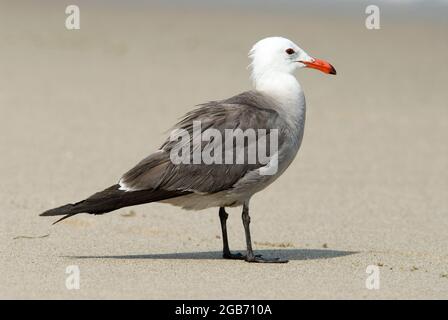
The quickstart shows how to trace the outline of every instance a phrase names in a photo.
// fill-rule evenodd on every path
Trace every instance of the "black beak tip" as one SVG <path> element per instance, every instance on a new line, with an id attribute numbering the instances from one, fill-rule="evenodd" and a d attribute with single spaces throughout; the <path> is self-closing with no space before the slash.
<path id="1" fill-rule="evenodd" d="M 337 73 L 335 68 L 331 65 L 331 69 L 329 73 L 329 74 L 336 75 Z"/>

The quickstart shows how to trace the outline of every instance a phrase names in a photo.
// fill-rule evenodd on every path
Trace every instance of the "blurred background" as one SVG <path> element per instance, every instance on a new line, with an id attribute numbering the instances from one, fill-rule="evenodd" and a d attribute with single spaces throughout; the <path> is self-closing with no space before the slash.
<path id="1" fill-rule="evenodd" d="M 0 208 L 2 297 L 62 297 L 71 294 L 63 286 L 63 272 L 53 271 L 65 268 L 68 256 L 103 256 L 97 259 L 74 260 L 89 270 L 89 281 L 76 297 L 259 298 L 371 297 L 364 287 L 365 267 L 370 264 L 384 264 L 384 287 L 375 297 L 440 297 L 448 293 L 448 232 L 448 92 L 447 84 L 448 64 L 448 1 L 252 1 L 117 1 L 0 1 Z M 307 121 L 304 140 L 298 158 L 276 183 L 253 199 L 253 236 L 258 250 L 277 250 L 292 261 L 280 275 L 268 268 L 253 272 L 245 265 L 228 264 L 218 260 L 221 243 L 217 211 L 212 209 L 199 213 L 188 213 L 166 205 L 146 205 L 99 217 L 81 215 L 50 228 L 51 219 L 37 218 L 39 213 L 51 207 L 81 199 L 118 181 L 121 174 L 159 147 L 172 123 L 198 103 L 225 98 L 250 88 L 247 53 L 255 42 L 270 35 L 290 38 L 310 54 L 333 63 L 338 73 L 334 78 L 312 70 L 300 70 L 297 75 L 307 97 Z M 232 247 L 243 250 L 245 244 L 238 210 L 234 209 L 229 228 Z M 65 29 L 65 8 L 73 3 L 80 7 L 80 30 Z M 255 285 L 236 291 L 234 286 L 239 276 L 224 285 L 222 270 L 230 271 L 241 268 L 239 275 Z M 380 30 L 366 29 L 366 6 L 373 4 L 380 8 Z M 145 256 L 152 259 L 125 259 L 132 254 L 169 254 L 165 256 Z M 267 290 L 256 290 L 259 276 L 271 284 Z M 122 278 L 120 290 L 108 280 Z M 183 252 L 183 260 L 169 255 Z M 124 255 L 124 259 L 103 258 Z M 171 269 L 170 276 L 159 272 Z"/>

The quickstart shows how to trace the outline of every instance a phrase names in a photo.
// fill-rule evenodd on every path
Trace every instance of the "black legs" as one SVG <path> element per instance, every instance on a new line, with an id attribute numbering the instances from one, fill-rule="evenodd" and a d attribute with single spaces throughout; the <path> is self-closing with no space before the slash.
<path id="1" fill-rule="evenodd" d="M 267 263 L 285 263 L 289 261 L 287 260 L 282 260 L 278 258 L 264 258 L 260 255 L 254 255 L 251 242 L 250 227 L 250 222 L 251 220 L 249 214 L 249 203 L 245 202 L 243 206 L 242 217 L 242 219 L 245 231 L 246 242 L 247 250 L 246 259 L 244 259 L 248 262 Z"/>
<path id="2" fill-rule="evenodd" d="M 226 212 L 224 207 L 220 207 L 219 211 L 219 215 L 221 223 L 222 234 L 223 242 L 223 257 L 227 259 L 243 259 L 248 262 L 269 263 L 282 263 L 289 262 L 286 260 L 282 260 L 278 258 L 268 259 L 270 258 L 264 258 L 260 255 L 255 255 L 252 248 L 252 245 L 249 224 L 250 226 L 249 205 L 246 201 L 243 206 L 242 219 L 245 231 L 246 243 L 247 248 L 247 252 L 246 256 L 239 253 L 235 254 L 231 253 L 229 248 L 227 232 L 226 223 L 228 216 Z"/>
<path id="3" fill-rule="evenodd" d="M 228 216 L 226 212 L 224 207 L 220 207 L 219 212 L 219 214 L 221 225 L 223 244 L 223 258 L 228 259 L 238 259 L 240 260 L 245 258 L 242 254 L 238 253 L 237 254 L 233 254 L 231 253 L 229 248 L 227 232 L 226 223 Z"/>
<path id="4" fill-rule="evenodd" d="M 250 223 L 251 219 L 249 215 L 249 208 L 248 203 L 244 203 L 242 213 L 242 220 L 245 232 L 246 244 L 247 251 L 246 258 L 247 261 L 253 261 L 255 258 L 252 247 L 252 244 L 250 230 Z"/>

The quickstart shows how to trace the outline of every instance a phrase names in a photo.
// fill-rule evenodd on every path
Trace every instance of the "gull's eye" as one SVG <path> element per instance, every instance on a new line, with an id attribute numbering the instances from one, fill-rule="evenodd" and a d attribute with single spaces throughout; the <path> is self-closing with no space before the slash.
<path id="1" fill-rule="evenodd" d="M 294 49 L 290 48 L 289 48 L 285 50 L 286 53 L 290 55 L 294 54 L 295 53 Z"/>

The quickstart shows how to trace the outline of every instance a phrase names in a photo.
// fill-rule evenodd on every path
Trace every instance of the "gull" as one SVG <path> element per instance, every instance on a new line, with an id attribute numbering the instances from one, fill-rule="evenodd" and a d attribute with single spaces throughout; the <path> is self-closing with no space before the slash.
<path id="1" fill-rule="evenodd" d="M 254 88 L 227 99 L 205 103 L 185 115 L 173 128 L 173 132 L 183 132 L 189 134 L 186 142 L 193 142 L 193 148 L 187 149 L 187 154 L 205 150 L 210 143 L 214 148 L 223 144 L 212 139 L 208 143 L 196 142 L 195 124 L 201 123 L 200 135 L 211 128 L 223 136 L 228 129 L 246 131 L 251 129 L 277 133 L 277 148 L 268 158 L 267 162 L 256 161 L 252 163 L 232 163 L 224 162 L 205 163 L 177 162 L 173 161 L 173 152 L 177 153 L 180 147 L 185 147 L 185 141 L 180 143 L 170 136 L 159 149 L 144 159 L 120 178 L 118 183 L 81 201 L 45 211 L 41 216 L 55 216 L 64 215 L 56 223 L 79 213 L 102 214 L 125 207 L 154 202 L 168 203 L 189 210 L 200 210 L 213 207 L 219 208 L 219 214 L 223 243 L 223 258 L 244 260 L 248 262 L 270 263 L 283 263 L 288 261 L 278 258 L 270 258 L 254 254 L 252 247 L 250 228 L 249 201 L 254 194 L 264 189 L 279 177 L 293 161 L 300 147 L 304 132 L 306 106 L 304 93 L 293 73 L 299 68 L 313 68 L 328 74 L 336 74 L 334 67 L 326 61 L 314 58 L 309 55 L 295 43 L 283 37 L 268 37 L 257 42 L 249 52 L 251 75 Z M 242 206 L 242 220 L 245 232 L 247 250 L 245 255 L 231 252 L 229 247 L 226 222 L 229 215 L 224 208 Z M 238 153 L 249 151 L 249 143 L 238 149 L 232 143 L 230 149 Z M 261 141 L 263 135 L 259 134 L 254 137 L 257 143 Z"/>

